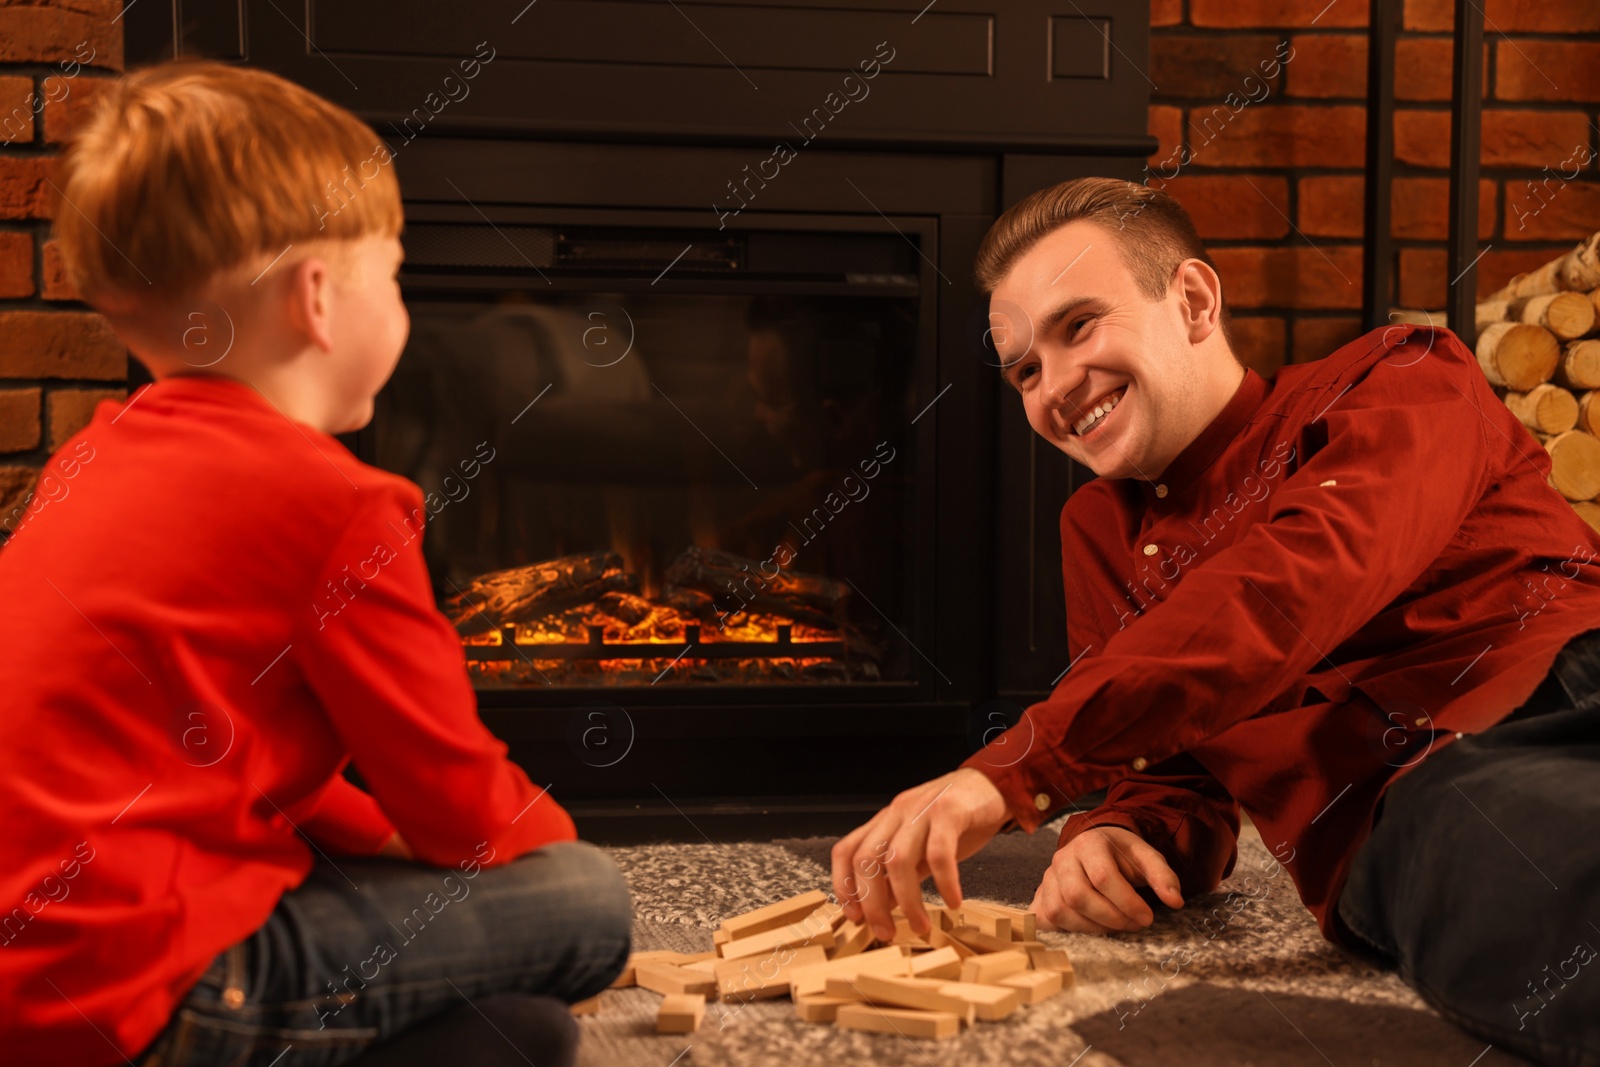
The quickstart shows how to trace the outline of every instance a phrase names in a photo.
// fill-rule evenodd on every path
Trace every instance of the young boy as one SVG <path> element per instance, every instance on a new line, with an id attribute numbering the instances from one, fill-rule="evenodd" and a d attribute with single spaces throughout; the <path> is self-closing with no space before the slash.
<path id="1" fill-rule="evenodd" d="M 422 492 L 409 481 L 358 462 L 332 435 L 366 425 L 409 331 L 397 281 L 403 213 L 388 151 L 356 117 L 269 73 L 189 61 L 145 69 L 119 81 L 61 160 L 55 220 L 62 255 L 81 291 L 156 378 L 121 404 L 107 402 L 52 458 L 0 558 L 0 951 L 0 1042 L 17 1064 L 270 1064 L 332 1064 L 571 1062 L 577 1034 L 566 1004 L 598 993 L 620 973 L 630 946 L 631 898 L 618 869 L 516 765 L 479 720 L 456 632 L 435 608 L 421 552 Z M 352 761 L 371 794 L 341 776 Z"/>

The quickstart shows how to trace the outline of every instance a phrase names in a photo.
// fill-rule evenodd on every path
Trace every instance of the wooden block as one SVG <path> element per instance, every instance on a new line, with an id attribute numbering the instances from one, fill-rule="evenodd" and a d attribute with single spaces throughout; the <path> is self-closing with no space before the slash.
<path id="1" fill-rule="evenodd" d="M 769 957 L 742 957 L 729 960 L 720 960 L 715 963 L 719 994 L 723 1000 L 752 1000 L 790 994 L 790 975 L 796 970 L 827 962 L 825 950 L 817 945 L 796 949 L 780 948 Z"/>
<path id="2" fill-rule="evenodd" d="M 995 953 L 1013 950 L 1015 947 L 1008 936 L 1004 939 L 996 938 L 970 925 L 960 925 L 947 933 L 950 938 L 961 942 L 978 953 Z"/>
<path id="3" fill-rule="evenodd" d="M 1024 1004 L 1035 1004 L 1062 991 L 1064 976 L 1062 972 L 1051 970 L 1025 970 L 1000 978 L 997 984 L 1021 990 L 1024 995 Z"/>
<path id="4" fill-rule="evenodd" d="M 696 1031 L 703 1021 L 706 1009 L 706 1000 L 704 996 L 695 994 L 670 994 L 663 998 L 657 1014 L 657 1033 L 690 1033 Z"/>
<path id="5" fill-rule="evenodd" d="M 1012 940 L 1012 925 L 1011 918 L 997 909 L 974 902 L 964 902 L 960 910 L 962 923 L 976 927 L 985 934 L 998 940 L 1008 941 Z"/>
<path id="6" fill-rule="evenodd" d="M 948 982 L 940 987 L 940 991 L 968 1002 L 974 1006 L 977 1019 L 991 1021 L 1007 1017 L 1021 1004 L 1023 995 L 1021 990 L 1010 987 L 959 982 Z"/>
<path id="7" fill-rule="evenodd" d="M 949 945 L 911 958 L 909 969 L 911 977 L 932 978 L 954 980 L 959 978 L 963 959 L 956 948 Z"/>
<path id="8" fill-rule="evenodd" d="M 813 921 L 825 923 L 836 932 L 842 924 L 847 921 L 842 907 L 836 903 L 829 902 L 824 904 L 813 911 L 807 918 Z"/>
<path id="9" fill-rule="evenodd" d="M 870 926 L 847 921 L 835 932 L 835 944 L 828 952 L 831 958 L 836 959 L 861 953 L 866 950 L 873 940 L 873 934 Z"/>
<path id="10" fill-rule="evenodd" d="M 853 977 L 861 973 L 871 973 L 904 976 L 908 974 L 910 961 L 908 955 L 902 946 L 891 946 L 796 969 L 789 974 L 792 995 L 805 996 L 825 993 L 827 979 L 831 977 Z"/>
<path id="11" fill-rule="evenodd" d="M 836 1024 L 844 1029 L 883 1033 L 909 1037 L 943 1039 L 958 1036 L 961 1018 L 953 1013 L 882 1007 L 868 1004 L 840 1005 L 836 1013 Z"/>
<path id="12" fill-rule="evenodd" d="M 831 927 L 824 923 L 802 921 L 764 931 L 749 936 L 736 938 L 718 947 L 724 959 L 735 959 L 767 954 L 778 948 L 787 947 L 797 948 L 812 945 L 826 949 L 835 945 L 835 934 Z"/>
<path id="13" fill-rule="evenodd" d="M 686 970 L 681 967 L 667 963 L 640 963 L 636 969 L 636 982 L 638 986 L 665 995 L 685 994 L 714 995 L 718 982 L 714 976 Z"/>
<path id="14" fill-rule="evenodd" d="M 1068 954 L 1064 949 L 1040 948 L 1028 950 L 1032 968 L 1036 970 L 1053 970 L 1063 973 L 1065 987 L 1071 987 L 1074 983 L 1073 967 Z"/>
<path id="15" fill-rule="evenodd" d="M 713 932 L 713 944 L 719 946 L 731 939 L 731 934 L 724 928 L 720 926 Z"/>
<path id="16" fill-rule="evenodd" d="M 827 977 L 822 995 L 835 998 L 859 1002 L 867 999 L 857 990 L 856 981 L 859 976 Z"/>
<path id="17" fill-rule="evenodd" d="M 574 1003 L 569 1006 L 572 1015 L 576 1016 L 597 1014 L 600 1006 L 600 994 Z"/>
<path id="18" fill-rule="evenodd" d="M 838 1008 L 845 1005 L 862 1003 L 859 997 L 835 997 L 824 994 L 799 996 L 794 999 L 797 1017 L 804 1021 L 834 1023 Z"/>
<path id="19" fill-rule="evenodd" d="M 1014 940 L 1031 941 L 1036 938 L 1037 926 L 1037 917 L 1035 913 L 1004 905 L 983 903 L 975 905 L 981 909 L 1010 919 L 1011 936 Z M 964 908 L 969 906 L 969 902 L 962 904 Z"/>
<path id="20" fill-rule="evenodd" d="M 870 1003 L 925 1011 L 950 1012 L 971 1026 L 976 1016 L 976 1009 L 972 1002 L 944 993 L 941 988 L 942 983 L 924 980 L 899 978 L 869 974 L 858 975 L 852 983 L 856 991 Z"/>
<path id="21" fill-rule="evenodd" d="M 912 949 L 933 947 L 929 942 L 914 932 L 908 919 L 904 917 L 895 918 L 895 934 L 891 940 L 890 944 L 902 944 Z"/>
<path id="22" fill-rule="evenodd" d="M 681 968 L 688 971 L 693 971 L 704 974 L 714 974 L 717 964 L 723 962 L 718 958 L 714 958 L 698 960 L 691 962 L 680 964 Z"/>
<path id="23" fill-rule="evenodd" d="M 1018 950 L 977 955 L 962 961 L 960 981 L 978 984 L 992 984 L 1002 977 L 1028 969 L 1030 961 L 1027 954 Z"/>
<path id="24" fill-rule="evenodd" d="M 959 957 L 963 959 L 977 954 L 976 950 L 950 936 L 949 931 L 942 929 L 932 929 L 930 933 L 930 944 L 936 949 L 949 948 L 956 952 Z"/>
<path id="25" fill-rule="evenodd" d="M 812 913 L 827 902 L 826 894 L 820 890 L 813 890 L 726 920 L 720 925 L 728 934 L 731 941 L 792 924 Z"/>

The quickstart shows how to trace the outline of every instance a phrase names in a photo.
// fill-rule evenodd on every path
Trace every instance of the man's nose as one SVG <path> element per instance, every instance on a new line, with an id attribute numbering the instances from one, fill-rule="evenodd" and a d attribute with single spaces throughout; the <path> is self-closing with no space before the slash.
<path id="1" fill-rule="evenodd" d="M 1052 409 L 1058 409 L 1069 418 L 1075 419 L 1082 414 L 1073 403 L 1066 398 L 1081 386 L 1085 376 L 1083 371 L 1069 358 L 1058 353 L 1040 353 L 1040 387 L 1043 392 L 1043 402 Z"/>

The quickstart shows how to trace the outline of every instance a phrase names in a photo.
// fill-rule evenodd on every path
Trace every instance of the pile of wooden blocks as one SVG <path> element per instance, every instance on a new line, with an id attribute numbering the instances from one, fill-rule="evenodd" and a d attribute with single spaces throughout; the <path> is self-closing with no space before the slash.
<path id="1" fill-rule="evenodd" d="M 748 1001 L 789 995 L 801 1020 L 913 1037 L 944 1038 L 956 1036 L 963 1024 L 1003 1019 L 1025 1004 L 1035 1004 L 1073 985 L 1073 971 L 1067 953 L 1035 940 L 1035 914 L 1012 908 L 967 902 L 958 909 L 927 906 L 934 925 L 926 938 L 916 936 L 898 905 L 893 912 L 897 932 L 889 942 L 879 942 L 869 927 L 849 921 L 821 891 L 812 891 L 724 921 L 714 935 L 714 950 L 697 953 L 646 951 L 634 953 L 613 987 L 638 986 L 662 994 L 656 1028 L 663 1033 L 692 1033 L 704 1020 L 707 1000 Z M 597 1009 L 597 998 L 573 1008 L 580 1013 Z"/>
<path id="2" fill-rule="evenodd" d="M 1552 460 L 1550 482 L 1591 526 L 1600 531 L 1600 236 L 1599 232 L 1541 268 L 1515 278 L 1476 309 L 1477 355 L 1481 367 L 1503 401 L 1544 445 Z"/>

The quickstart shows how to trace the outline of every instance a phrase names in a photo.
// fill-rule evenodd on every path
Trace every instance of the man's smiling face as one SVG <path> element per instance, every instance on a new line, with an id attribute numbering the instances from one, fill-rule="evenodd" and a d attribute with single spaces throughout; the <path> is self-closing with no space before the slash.
<path id="1" fill-rule="evenodd" d="M 1193 320 L 1194 271 L 1209 269 L 1195 260 L 1184 261 L 1163 300 L 1154 300 L 1141 289 L 1126 263 L 1119 233 L 1095 221 L 1077 220 L 1058 227 L 1018 258 L 991 295 L 990 332 L 1007 382 L 1020 392 L 1031 427 L 1060 450 L 1103 477 L 1155 479 L 1200 430 L 1198 398 L 1207 393 L 1200 380 L 1211 368 L 1195 357 L 1196 332 Z"/>

